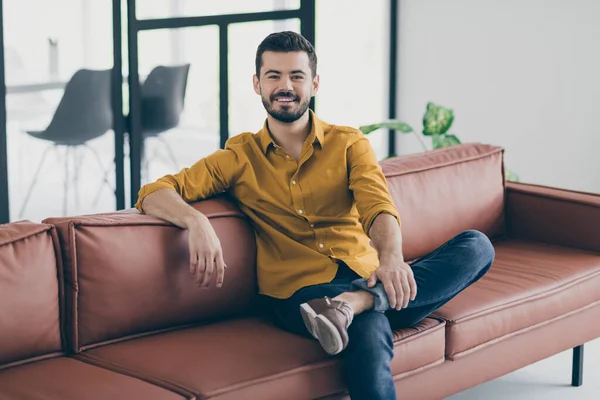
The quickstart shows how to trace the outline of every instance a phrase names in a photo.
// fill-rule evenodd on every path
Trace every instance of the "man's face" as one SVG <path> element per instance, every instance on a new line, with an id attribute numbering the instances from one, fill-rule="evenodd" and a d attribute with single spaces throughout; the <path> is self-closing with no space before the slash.
<path id="1" fill-rule="evenodd" d="M 262 56 L 262 65 L 259 78 L 255 74 L 253 78 L 255 92 L 260 95 L 266 111 L 274 118 L 281 122 L 288 123 L 296 121 L 306 113 L 311 97 L 316 94 L 319 83 L 319 76 L 312 77 L 308 56 L 307 52 L 277 52 L 265 51 Z"/>

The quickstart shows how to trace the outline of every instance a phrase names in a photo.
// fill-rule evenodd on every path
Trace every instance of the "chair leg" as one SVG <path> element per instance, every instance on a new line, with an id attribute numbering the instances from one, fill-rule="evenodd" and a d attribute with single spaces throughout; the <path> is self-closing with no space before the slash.
<path id="1" fill-rule="evenodd" d="M 23 214 L 25 210 L 30 198 L 34 187 L 36 183 L 48 153 L 51 150 L 55 150 L 57 145 L 49 145 L 46 149 L 42 155 L 40 162 L 37 168 L 32 181 L 29 187 L 24 200 L 21 206 L 19 213 L 19 218 L 21 219 L 23 218 Z"/>
<path id="2" fill-rule="evenodd" d="M 63 216 L 67 217 L 68 203 L 68 199 L 69 177 L 69 159 L 71 151 L 71 146 L 66 146 L 65 155 L 65 170 L 64 185 L 63 208 Z"/>
<path id="3" fill-rule="evenodd" d="M 113 188 L 108 180 L 108 175 L 112 169 L 105 169 L 103 164 L 101 158 L 95 149 L 90 146 L 86 144 L 85 148 L 93 154 L 97 162 L 100 169 L 103 173 L 103 181 L 94 198 L 93 206 L 96 206 L 102 192 L 104 185 L 108 186 L 112 193 L 116 193 L 115 189 Z"/>
<path id="4" fill-rule="evenodd" d="M 148 154 L 148 141 L 144 139 L 142 143 L 141 150 L 141 163 L 140 161 L 141 167 L 141 175 L 142 173 L 141 180 L 142 184 L 148 180 L 149 178 L 149 160 L 155 156 L 149 157 Z"/>
<path id="5" fill-rule="evenodd" d="M 76 209 L 79 209 L 80 202 L 79 193 L 79 178 L 80 170 L 82 165 L 83 159 L 78 146 L 73 148 L 74 173 L 74 193 L 75 205 Z"/>
<path id="6" fill-rule="evenodd" d="M 584 346 L 583 344 L 574 348 L 573 349 L 573 353 L 572 376 L 572 386 L 577 387 L 582 386 L 583 370 L 583 362 Z"/>

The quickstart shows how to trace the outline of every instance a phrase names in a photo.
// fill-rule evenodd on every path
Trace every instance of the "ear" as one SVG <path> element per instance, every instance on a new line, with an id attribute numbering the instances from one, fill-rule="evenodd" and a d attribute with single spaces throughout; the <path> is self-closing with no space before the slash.
<path id="1" fill-rule="evenodd" d="M 253 76 L 253 85 L 255 93 L 259 95 L 261 94 L 260 90 L 260 86 L 259 79 L 255 73 Z"/>
<path id="2" fill-rule="evenodd" d="M 320 83 L 320 77 L 321 76 L 317 75 L 313 79 L 311 91 L 311 97 L 316 95 L 318 91 Z"/>

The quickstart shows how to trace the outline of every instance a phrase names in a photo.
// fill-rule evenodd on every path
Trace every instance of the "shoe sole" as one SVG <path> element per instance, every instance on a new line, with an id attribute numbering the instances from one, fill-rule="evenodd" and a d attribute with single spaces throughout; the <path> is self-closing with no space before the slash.
<path id="1" fill-rule="evenodd" d="M 317 314 L 311 306 L 306 303 L 300 304 L 301 315 L 305 325 L 309 333 L 316 339 L 318 339 L 316 328 L 316 322 Z"/>
<path id="2" fill-rule="evenodd" d="M 340 353 L 344 349 L 342 337 L 340 333 L 332 322 L 322 315 L 316 315 L 316 328 L 317 338 L 323 348 L 328 354 L 333 355 Z"/>

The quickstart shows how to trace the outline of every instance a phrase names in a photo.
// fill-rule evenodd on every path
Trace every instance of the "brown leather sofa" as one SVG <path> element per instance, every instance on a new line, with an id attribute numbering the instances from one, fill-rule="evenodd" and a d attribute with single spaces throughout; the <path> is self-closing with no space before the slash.
<path id="1" fill-rule="evenodd" d="M 275 327 L 265 317 L 257 301 L 254 232 L 243 214 L 224 196 L 193 205 L 208 215 L 221 241 L 228 267 L 223 289 L 200 290 L 188 273 L 187 232 L 159 220 L 133 211 L 47 220 L 44 225 L 25 222 L 0 225 L 0 399 L 262 399 L 285 399 L 346 398 L 339 357 L 328 357 L 315 341 L 295 336 Z M 392 367 L 400 399 L 440 399 L 567 349 L 577 347 L 600 336 L 600 196 L 503 181 L 503 149 L 487 145 L 467 144 L 427 153 L 385 160 L 382 164 L 391 191 L 403 219 L 404 251 L 408 259 L 418 258 L 464 229 L 478 229 L 491 237 L 496 249 L 496 259 L 489 273 L 430 317 L 411 329 L 395 330 L 395 356 Z"/>

